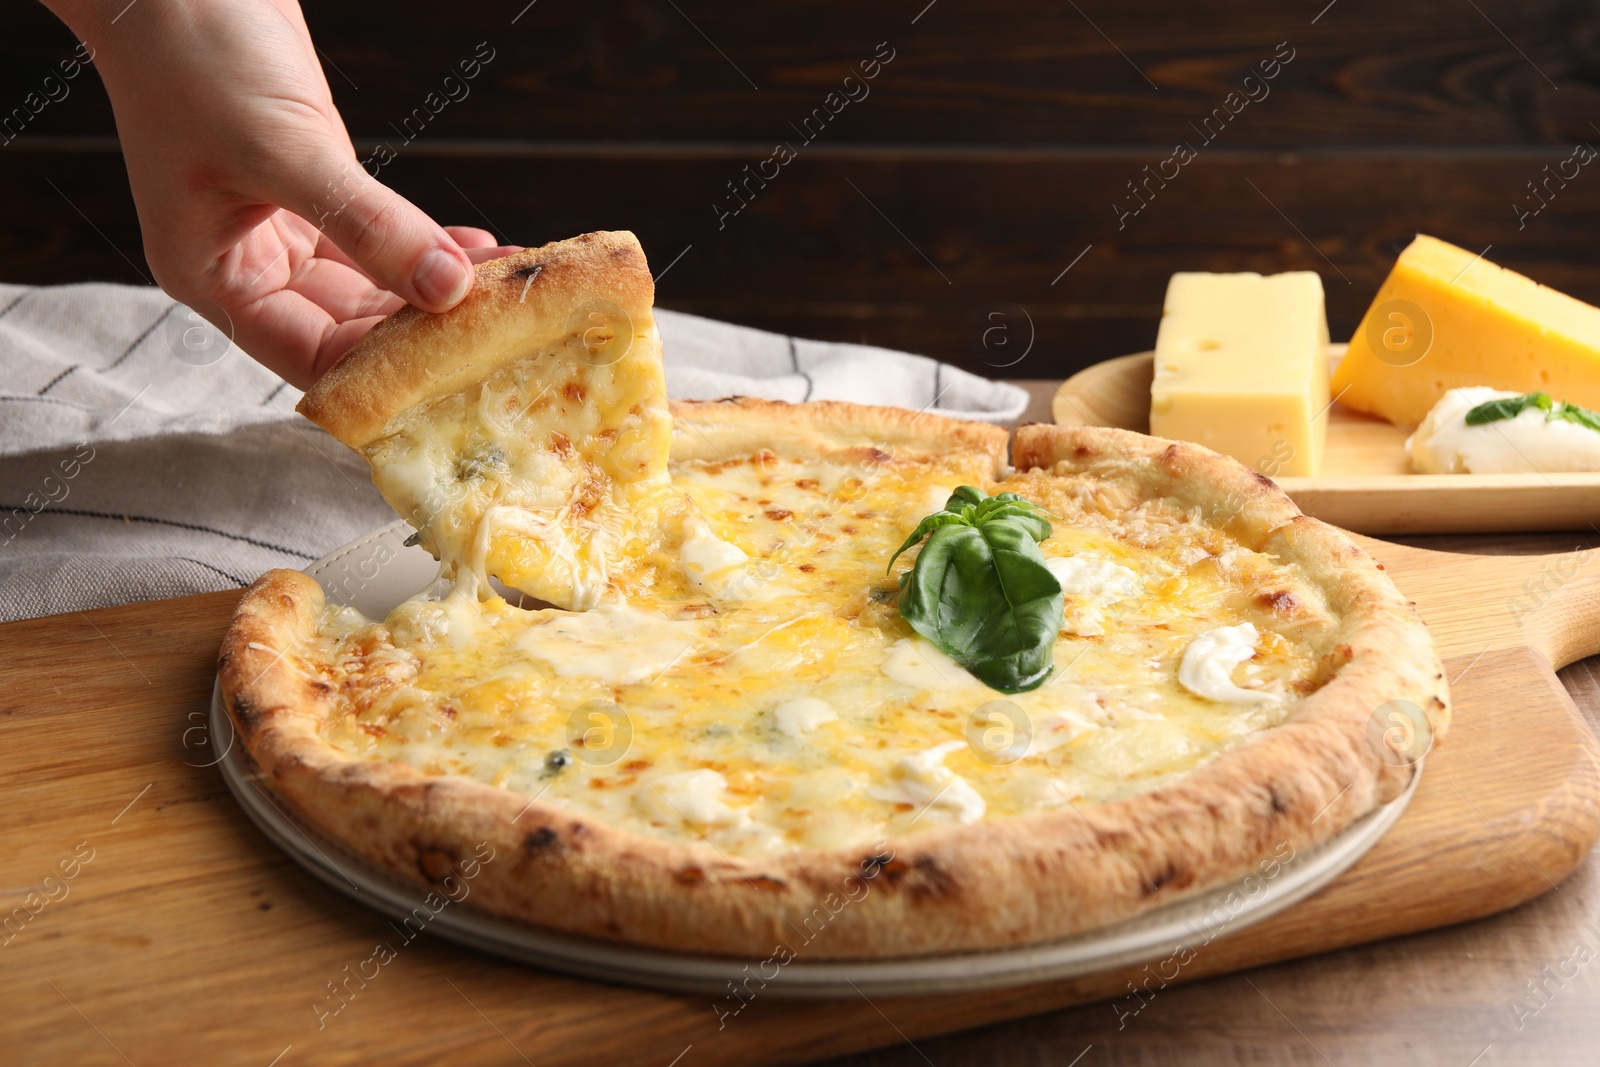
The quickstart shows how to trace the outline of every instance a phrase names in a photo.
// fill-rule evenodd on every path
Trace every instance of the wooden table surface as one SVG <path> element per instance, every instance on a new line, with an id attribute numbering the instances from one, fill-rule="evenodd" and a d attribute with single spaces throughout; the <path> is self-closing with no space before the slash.
<path id="1" fill-rule="evenodd" d="M 1220 1067 L 1224 1065 L 1405 1064 L 1474 1067 L 1594 1065 L 1600 1062 L 1600 856 L 1598 849 L 1567 880 L 1541 898 L 1489 919 L 1166 989 L 1122 1029 L 1109 1004 L 1090 1005 L 831 1061 L 829 1067 L 968 1067 L 1028 1064 Z M 1513 554 L 1559 552 L 1600 544 L 1600 535 L 1586 533 L 1398 538 L 1438 550 Z M 1600 730 L 1600 680 L 1595 657 L 1559 673 L 1592 728 Z M 1033 395 L 1028 420 L 1048 421 L 1053 382 L 1021 382 Z"/>

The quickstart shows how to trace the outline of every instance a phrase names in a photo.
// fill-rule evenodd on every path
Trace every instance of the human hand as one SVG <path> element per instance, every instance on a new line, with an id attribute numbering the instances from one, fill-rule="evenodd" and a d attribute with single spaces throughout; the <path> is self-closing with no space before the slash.
<path id="1" fill-rule="evenodd" d="M 146 257 L 161 287 L 221 329 L 243 350 L 296 386 L 304 389 L 383 316 L 409 303 L 437 313 L 458 304 L 472 283 L 471 263 L 511 253 L 483 229 L 439 226 L 414 205 L 370 176 L 360 165 L 326 83 L 300 9 L 292 0 L 171 0 L 125 6 L 125 0 L 45 0 L 91 48 L 111 99 L 142 230 Z"/>

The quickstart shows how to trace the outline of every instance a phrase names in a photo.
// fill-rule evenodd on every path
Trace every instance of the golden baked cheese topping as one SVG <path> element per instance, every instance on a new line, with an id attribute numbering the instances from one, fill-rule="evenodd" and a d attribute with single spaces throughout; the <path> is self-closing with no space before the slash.
<path id="1" fill-rule="evenodd" d="M 491 573 L 513 589 L 562 607 L 581 611 L 596 605 L 607 584 L 607 557 L 629 551 L 629 541 L 645 535 L 668 494 L 666 468 L 671 430 L 653 324 L 638 337 L 620 332 L 614 317 L 596 314 L 594 324 L 573 333 L 565 345 L 536 352 L 500 367 L 473 388 L 409 410 L 363 450 L 385 499 L 419 531 L 419 541 L 443 562 L 448 576 L 473 578 L 483 587 Z"/>
<path id="2" fill-rule="evenodd" d="M 326 739 L 353 758 L 397 760 L 430 773 L 467 776 L 646 835 L 708 843 L 734 856 L 857 844 L 909 830 L 1123 797 L 1180 776 L 1286 717 L 1293 703 L 1322 684 L 1335 629 L 1319 590 L 1294 566 L 1246 549 L 1197 515 L 1167 502 L 1113 500 L 1092 480 L 1037 470 L 1011 476 L 1002 483 L 1058 518 L 1041 549 L 1066 594 L 1065 623 L 1054 651 L 1055 671 L 1040 689 L 1008 697 L 989 689 L 911 630 L 895 610 L 896 575 L 911 566 L 911 554 L 883 573 L 894 547 L 960 483 L 997 491 L 988 456 L 967 452 L 905 461 L 871 450 L 803 460 L 764 452 L 671 466 L 669 520 L 614 560 L 592 611 L 524 610 L 497 598 L 413 598 L 379 624 L 329 607 L 318 651 L 344 689 Z"/>

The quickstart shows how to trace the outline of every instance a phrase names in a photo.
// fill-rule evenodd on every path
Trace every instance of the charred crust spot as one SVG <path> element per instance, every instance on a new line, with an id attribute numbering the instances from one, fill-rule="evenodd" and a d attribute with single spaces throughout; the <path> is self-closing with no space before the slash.
<path id="1" fill-rule="evenodd" d="M 890 462 L 893 458 L 891 454 L 875 447 L 872 447 L 867 449 L 863 458 L 865 462 L 880 465 Z"/>
<path id="2" fill-rule="evenodd" d="M 1263 608 L 1284 616 L 1292 615 L 1300 605 L 1298 598 L 1290 590 L 1270 590 L 1259 593 L 1255 598 L 1256 603 Z"/>
<path id="3" fill-rule="evenodd" d="M 766 509 L 764 513 L 769 520 L 776 522 L 785 522 L 793 518 L 793 512 L 787 509 L 774 507 Z"/>
<path id="4" fill-rule="evenodd" d="M 562 389 L 562 395 L 568 400 L 573 403 L 582 403 L 586 398 L 586 389 L 581 383 L 573 381 L 567 383 Z"/>
<path id="5" fill-rule="evenodd" d="M 813 572 L 817 569 L 814 564 L 807 563 L 799 565 L 797 569 L 802 572 L 809 573 Z"/>
<path id="6" fill-rule="evenodd" d="M 233 713 L 243 729 L 248 731 L 254 727 L 259 718 L 259 714 L 248 699 L 241 695 L 235 695 L 232 704 Z"/>
<path id="7" fill-rule="evenodd" d="M 871 880 L 887 868 L 893 860 L 892 854 L 884 853 L 873 853 L 861 859 L 858 866 L 864 879 Z"/>
<path id="8" fill-rule="evenodd" d="M 698 866 L 688 866 L 674 872 L 674 879 L 678 884 L 686 886 L 694 886 L 704 883 L 706 876 L 704 870 Z"/>
<path id="9" fill-rule="evenodd" d="M 570 440 L 564 433 L 555 432 L 550 435 L 549 444 L 550 449 L 557 454 L 566 457 L 572 455 L 574 450 Z"/>
<path id="10" fill-rule="evenodd" d="M 1252 470 L 1250 472 L 1259 485 L 1275 489 L 1277 488 L 1276 483 L 1270 478 L 1258 471 Z"/>
<path id="11" fill-rule="evenodd" d="M 541 827 L 524 835 L 521 845 L 523 852 L 528 855 L 534 855 L 555 849 L 559 844 L 559 836 L 551 827 Z"/>
<path id="12" fill-rule="evenodd" d="M 1275 788 L 1269 786 L 1268 793 L 1269 808 L 1272 815 L 1276 816 L 1286 814 L 1289 809 L 1286 800 Z"/>
<path id="13" fill-rule="evenodd" d="M 1083 459 L 1093 455 L 1095 449 L 1085 444 L 1079 444 L 1074 447 L 1072 453 L 1075 458 Z"/>
<path id="14" fill-rule="evenodd" d="M 517 267 L 512 272 L 512 277 L 518 279 L 536 279 L 543 270 L 545 265 L 542 263 L 535 263 Z"/>
<path id="15" fill-rule="evenodd" d="M 932 856 L 922 855 L 908 861 L 897 858 L 886 859 L 879 868 L 889 888 L 906 892 L 915 900 L 940 900 L 950 898 L 957 888 L 954 879 Z"/>
<path id="16" fill-rule="evenodd" d="M 1187 884 L 1189 880 L 1176 865 L 1169 863 L 1165 868 L 1146 881 L 1143 890 L 1144 896 L 1150 896 L 1155 894 L 1165 887 L 1171 885 L 1180 888 Z"/>
<path id="17" fill-rule="evenodd" d="M 310 688 L 320 693 L 326 694 L 332 692 L 332 687 L 326 682 L 319 680 L 315 680 L 308 683 Z"/>
<path id="18" fill-rule="evenodd" d="M 415 845 L 418 871 L 425 880 L 432 884 L 440 884 L 448 877 L 456 873 L 457 858 L 452 852 L 443 847 L 435 845 Z"/>
<path id="19" fill-rule="evenodd" d="M 936 900 L 948 898 L 954 893 L 956 886 L 953 878 L 931 856 L 921 856 L 912 862 L 914 876 L 908 880 L 907 886 L 914 898 Z"/>

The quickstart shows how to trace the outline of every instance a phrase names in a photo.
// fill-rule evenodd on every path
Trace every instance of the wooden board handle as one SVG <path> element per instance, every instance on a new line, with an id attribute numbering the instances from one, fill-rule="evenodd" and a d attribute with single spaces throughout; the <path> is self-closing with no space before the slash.
<path id="1" fill-rule="evenodd" d="M 1589 549 L 1558 555 L 1540 556 L 1537 572 L 1523 581 L 1521 593 L 1513 597 L 1511 604 L 1529 644 L 1548 658 L 1553 669 L 1559 669 L 1577 660 L 1600 652 L 1600 549 Z"/>

